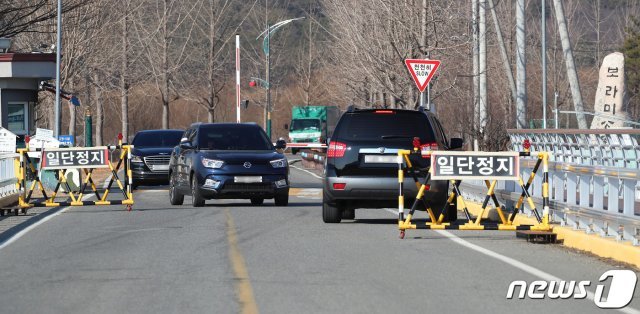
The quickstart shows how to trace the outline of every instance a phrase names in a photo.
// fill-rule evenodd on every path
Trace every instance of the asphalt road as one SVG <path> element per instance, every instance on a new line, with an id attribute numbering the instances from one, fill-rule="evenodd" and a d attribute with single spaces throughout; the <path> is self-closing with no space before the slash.
<path id="1" fill-rule="evenodd" d="M 505 298 L 509 284 L 514 280 L 531 281 L 556 277 L 566 280 L 588 280 L 593 283 L 589 289 L 593 293 L 601 273 L 620 266 L 554 245 L 531 244 L 516 238 L 512 232 L 486 231 L 481 232 L 409 230 L 404 240 L 399 240 L 394 213 L 384 210 L 357 210 L 355 221 L 329 225 L 322 223 L 319 190 L 321 180 L 301 170 L 292 169 L 293 193 L 288 207 L 277 207 L 269 200 L 262 206 L 253 206 L 247 201 L 208 201 L 205 208 L 192 208 L 188 196 L 183 206 L 170 206 L 164 186 L 137 190 L 135 210 L 128 212 L 119 207 L 78 207 L 58 211 L 49 221 L 28 229 L 0 246 L 0 313 L 272 313 L 475 313 L 479 312 L 554 313 L 590 313 L 599 311 L 592 300 L 509 300 Z M 640 308 L 637 292 L 631 307 Z"/>

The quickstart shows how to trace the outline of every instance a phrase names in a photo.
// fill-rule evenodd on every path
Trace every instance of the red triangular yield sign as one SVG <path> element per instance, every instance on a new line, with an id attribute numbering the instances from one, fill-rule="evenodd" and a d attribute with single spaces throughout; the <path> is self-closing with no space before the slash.
<path id="1" fill-rule="evenodd" d="M 421 93 L 425 90 L 429 82 L 435 73 L 438 68 L 440 64 L 440 60 L 411 59 L 406 59 L 405 63 L 415 82 L 417 86 Z"/>

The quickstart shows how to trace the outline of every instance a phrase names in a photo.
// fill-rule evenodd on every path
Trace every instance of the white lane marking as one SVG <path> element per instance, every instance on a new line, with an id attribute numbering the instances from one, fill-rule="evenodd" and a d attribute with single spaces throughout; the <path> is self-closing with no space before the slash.
<path id="1" fill-rule="evenodd" d="M 5 240 L 4 242 L 0 243 L 0 250 L 8 246 L 16 241 L 25 235 L 32 230 L 48 221 L 72 208 L 69 206 L 60 210 L 41 219 L 33 224 L 28 226 L 22 230 L 21 230 L 11 237 Z M 82 197 L 83 202 L 94 195 L 86 195 Z"/>
<path id="2" fill-rule="evenodd" d="M 11 237 L 0 243 L 0 250 L 8 246 L 16 241 L 25 235 L 32 230 L 48 221 L 61 214 L 65 212 L 71 208 L 71 206 L 63 208 L 58 211 L 43 218 L 33 224 L 28 226 L 22 230 L 21 230 Z M 112 175 L 108 176 L 103 183 L 103 187 L 106 188 L 110 179 L 111 179 Z M 83 202 L 94 195 L 84 195 L 82 200 Z"/>
<path id="3" fill-rule="evenodd" d="M 323 179 L 323 177 L 316 174 L 308 170 L 291 165 L 290 165 L 291 167 L 296 169 L 307 173 L 318 179 Z"/>
<path id="4" fill-rule="evenodd" d="M 432 230 L 446 237 L 456 243 L 470 249 L 496 259 L 537 277 L 547 281 L 554 281 L 558 282 L 563 280 L 560 278 L 545 272 L 539 269 L 509 257 L 490 250 L 475 244 L 469 242 L 445 230 Z M 624 313 L 640 314 L 639 310 L 629 307 L 618 309 L 618 310 Z M 587 290 L 587 298 L 593 302 L 595 296 L 593 292 Z M 384 209 L 396 215 L 398 214 L 396 211 L 389 209 Z"/>
<path id="5" fill-rule="evenodd" d="M 103 189 L 106 189 L 108 186 L 109 181 L 110 181 L 113 176 L 111 173 L 105 180 L 103 183 Z"/>

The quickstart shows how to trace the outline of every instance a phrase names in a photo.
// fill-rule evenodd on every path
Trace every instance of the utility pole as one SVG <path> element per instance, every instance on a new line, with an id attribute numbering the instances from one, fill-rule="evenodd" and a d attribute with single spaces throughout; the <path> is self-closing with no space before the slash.
<path id="1" fill-rule="evenodd" d="M 575 109 L 579 129 L 586 129 L 587 125 L 585 117 L 581 92 L 573 55 L 563 6 L 562 0 L 554 0 L 555 13 L 564 56 L 567 74 L 567 78 L 569 82 Z"/>
<path id="2" fill-rule="evenodd" d="M 542 93 L 543 119 L 542 128 L 547 130 L 547 81 L 546 50 L 546 1 L 542 0 L 541 17 L 541 43 L 542 75 Z"/>
<path id="3" fill-rule="evenodd" d="M 240 104 L 241 100 L 240 79 L 240 35 L 236 34 L 236 122 L 239 123 L 241 122 L 241 111 Z"/>
<path id="4" fill-rule="evenodd" d="M 479 130 L 482 137 L 483 146 L 487 137 L 485 133 L 486 129 L 485 129 L 487 121 L 487 80 L 486 35 L 486 0 L 480 0 L 479 5 L 479 76 L 479 93 L 480 97 L 479 102 L 479 118 L 480 126 Z"/>
<path id="5" fill-rule="evenodd" d="M 473 44 L 472 51 L 473 91 L 473 99 L 472 103 L 473 109 L 474 129 L 475 131 L 479 130 L 478 112 L 479 110 L 478 106 L 479 96 L 479 63 L 478 57 L 479 53 L 478 46 L 478 23 L 477 19 L 478 13 L 478 0 L 472 0 L 472 24 Z M 479 146 L 477 137 L 474 131 L 473 138 L 473 143 L 475 151 L 479 150 Z"/>
<path id="6" fill-rule="evenodd" d="M 517 86 L 516 90 L 517 94 L 516 101 L 516 125 L 518 129 L 526 128 L 526 110 L 527 100 L 526 77 L 526 49 L 525 10 L 525 0 L 517 0 L 516 7 L 516 44 L 517 48 L 516 57 Z"/>
<path id="7" fill-rule="evenodd" d="M 61 125 L 61 103 L 60 99 L 61 63 L 61 38 L 62 34 L 61 30 L 62 24 L 62 0 L 58 0 L 57 11 L 57 24 L 56 65 L 56 83 L 55 90 L 54 123 L 54 136 L 58 137 L 62 128 Z"/>
<path id="8" fill-rule="evenodd" d="M 427 48 L 427 25 L 428 3 L 429 0 L 422 0 L 421 17 L 421 29 L 420 44 L 420 48 L 423 58 L 429 58 L 429 54 L 426 52 Z M 425 109 L 430 110 L 430 100 L 425 101 L 425 93 L 421 91 L 420 96 L 420 107 Z M 430 82 L 427 87 L 427 99 L 429 96 Z"/>

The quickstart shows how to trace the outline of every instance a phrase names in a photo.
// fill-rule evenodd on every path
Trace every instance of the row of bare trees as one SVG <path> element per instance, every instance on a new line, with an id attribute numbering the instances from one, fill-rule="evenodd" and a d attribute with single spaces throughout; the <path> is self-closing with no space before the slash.
<path id="1" fill-rule="evenodd" d="M 500 37 L 504 40 L 508 61 L 515 69 L 515 1 L 487 0 L 495 6 L 495 18 L 487 14 L 488 46 L 488 124 L 482 131 L 475 128 L 473 94 L 471 1 L 419 0 L 107 0 L 83 1 L 65 0 L 63 48 L 63 88 L 74 92 L 83 101 L 81 108 L 70 106 L 64 112 L 64 120 L 70 134 L 81 135 L 76 128 L 87 111 L 93 115 L 97 145 L 113 139 L 118 132 L 131 136 L 138 130 L 149 128 L 182 128 L 195 121 L 228 121 L 234 118 L 234 36 L 239 33 L 242 38 L 243 97 L 251 100 L 251 107 L 242 113 L 244 121 L 263 122 L 264 90 L 257 88 L 245 90 L 250 77 L 264 77 L 265 67 L 261 40 L 255 40 L 268 23 L 303 16 L 307 18 L 280 29 L 271 39 L 273 111 L 275 136 L 284 136 L 285 131 L 277 127 L 287 122 L 292 105 L 324 104 L 416 108 L 419 96 L 403 62 L 407 58 L 429 58 L 442 60 L 442 64 L 432 86 L 430 99 L 448 130 L 462 136 L 492 139 L 484 148 L 504 145 L 506 128 L 515 127 L 515 110 L 509 81 L 505 74 L 505 64 L 500 55 Z M 564 3 L 586 109 L 592 108 L 599 64 L 604 56 L 620 47 L 632 17 L 640 14 L 640 1 L 566 0 Z M 27 51 L 49 47 L 55 40 L 55 2 L 42 0 L 7 0 L 0 12 L 0 35 L 16 37 L 16 49 Z M 528 119 L 542 119 L 541 70 L 540 1 L 528 0 L 527 5 Z M 548 81 L 549 95 L 547 112 L 552 112 L 555 91 L 560 110 L 570 109 L 570 95 L 552 9 L 547 8 Z M 46 127 L 52 124 L 52 97 L 41 97 L 38 125 Z M 561 116 L 561 127 L 572 127 L 576 120 L 569 116 Z"/>

